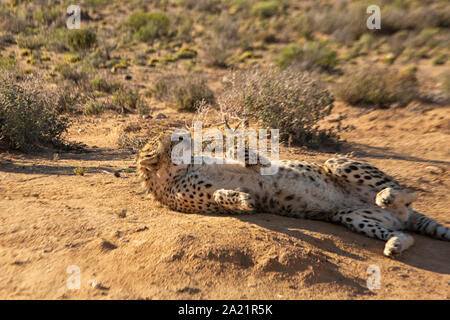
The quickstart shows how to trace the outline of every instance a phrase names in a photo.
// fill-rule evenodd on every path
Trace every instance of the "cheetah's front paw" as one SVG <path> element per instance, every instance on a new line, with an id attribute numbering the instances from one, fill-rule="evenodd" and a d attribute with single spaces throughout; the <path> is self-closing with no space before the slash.
<path id="1" fill-rule="evenodd" d="M 251 213 L 255 211 L 256 205 L 254 200 L 249 193 L 233 190 L 220 189 L 215 191 L 214 196 L 214 200 L 224 209 L 231 212 L 238 213 Z"/>
<path id="2" fill-rule="evenodd" d="M 395 255 L 399 254 L 414 244 L 414 238 L 406 234 L 401 233 L 397 233 L 397 234 L 390 238 L 385 245 L 384 254 L 385 255 L 389 257 L 395 256 Z"/>

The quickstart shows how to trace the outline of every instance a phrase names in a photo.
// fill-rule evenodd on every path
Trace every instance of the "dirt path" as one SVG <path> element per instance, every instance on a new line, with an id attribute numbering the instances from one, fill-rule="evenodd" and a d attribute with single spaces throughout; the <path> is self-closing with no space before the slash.
<path id="1" fill-rule="evenodd" d="M 120 124 L 154 121 L 128 117 L 109 118 L 105 116 L 89 121 L 76 121 L 68 136 L 72 140 L 87 143 L 89 153 L 61 153 L 58 160 L 53 154 L 25 155 L 0 153 L 0 297 L 9 299 L 28 298 L 58 299 L 62 298 L 147 299 L 330 299 L 450 299 L 450 244 L 418 235 L 414 246 L 395 260 L 382 256 L 383 243 L 351 232 L 343 227 L 321 222 L 300 220 L 265 214 L 238 217 L 224 216 L 187 215 L 168 210 L 145 198 L 135 173 L 128 169 L 135 165 L 133 153 L 115 148 L 115 127 Z M 340 113 L 347 117 L 342 121 L 351 128 L 342 134 L 349 144 L 344 151 L 370 162 L 416 189 L 421 198 L 414 207 L 450 227 L 449 197 L 450 143 L 450 108 L 407 110 L 385 110 L 365 111 L 338 105 L 332 117 Z M 331 155 L 292 148 L 283 150 L 281 157 L 322 161 Z M 381 288 L 372 292 L 366 288 L 367 268 L 373 264 L 381 269 Z M 69 290 L 66 285 L 68 278 L 67 267 L 77 265 L 82 273 L 80 290 Z M 84 176 L 75 175 L 73 168 L 86 167 Z M 112 173 L 122 169 L 118 178 Z"/>

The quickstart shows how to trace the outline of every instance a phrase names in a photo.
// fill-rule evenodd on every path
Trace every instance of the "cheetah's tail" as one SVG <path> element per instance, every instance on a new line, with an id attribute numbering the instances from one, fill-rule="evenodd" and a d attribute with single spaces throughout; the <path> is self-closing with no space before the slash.
<path id="1" fill-rule="evenodd" d="M 434 238 L 446 241 L 450 241 L 450 229 L 440 224 L 436 221 L 420 213 L 419 213 L 412 209 L 409 209 L 410 211 L 409 219 L 407 229 L 415 232 L 430 236 Z"/>

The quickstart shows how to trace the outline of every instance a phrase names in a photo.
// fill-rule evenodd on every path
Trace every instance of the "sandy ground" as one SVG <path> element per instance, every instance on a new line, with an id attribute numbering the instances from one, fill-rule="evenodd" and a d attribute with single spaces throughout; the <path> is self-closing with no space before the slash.
<path id="1" fill-rule="evenodd" d="M 135 166 L 133 152 L 116 148 L 117 128 L 132 123 L 145 127 L 160 120 L 140 119 L 136 116 L 103 116 L 99 118 L 75 119 L 67 139 L 86 143 L 88 153 L 62 152 L 57 160 L 51 151 L 29 155 L 0 152 L 0 298 L 7 299 L 305 299 L 450 299 L 450 244 L 415 234 L 415 245 L 395 260 L 382 256 L 383 243 L 354 233 L 339 225 L 263 214 L 248 216 L 210 216 L 173 212 L 146 198 L 135 172 L 123 170 L 117 178 L 112 172 Z M 449 175 L 450 165 L 450 108 L 410 107 L 406 109 L 370 110 L 337 105 L 330 119 L 334 119 L 340 114 L 344 116 L 343 124 L 350 128 L 341 135 L 348 142 L 342 151 L 370 162 L 418 191 L 420 198 L 415 204 L 416 209 L 450 227 Z M 283 148 L 281 157 L 322 161 L 332 155 L 298 148 Z M 380 267 L 380 289 L 371 291 L 367 287 L 367 268 L 372 265 Z M 74 279 L 67 271 L 72 264 L 80 269 L 80 289 L 70 290 L 66 282 Z M 86 167 L 85 176 L 74 175 L 73 168 Z M 167 113 L 170 122 L 178 115 Z"/>

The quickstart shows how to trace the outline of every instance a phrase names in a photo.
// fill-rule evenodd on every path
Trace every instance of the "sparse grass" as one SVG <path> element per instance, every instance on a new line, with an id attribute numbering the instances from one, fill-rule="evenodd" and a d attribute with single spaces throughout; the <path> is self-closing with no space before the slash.
<path id="1" fill-rule="evenodd" d="M 252 7 L 251 12 L 252 15 L 257 16 L 263 18 L 269 18 L 273 16 L 279 12 L 281 8 L 281 4 L 280 1 L 275 0 L 273 1 L 264 1 L 258 2 Z"/>
<path id="2" fill-rule="evenodd" d="M 227 67 L 229 63 L 229 59 L 233 54 L 233 50 L 240 46 L 241 42 L 240 25 L 238 21 L 232 17 L 226 14 L 219 17 L 212 27 L 212 33 L 208 38 L 204 46 L 204 57 L 205 63 L 209 66 L 223 68 Z"/>
<path id="3" fill-rule="evenodd" d="M 0 46 L 9 46 L 17 43 L 14 37 L 11 33 L 7 32 L 1 35 L 0 36 Z"/>
<path id="4" fill-rule="evenodd" d="M 122 86 L 119 83 L 115 82 L 108 81 L 100 77 L 95 77 L 91 82 L 91 84 L 94 89 L 95 90 L 107 93 L 112 93 L 114 92 Z"/>
<path id="5" fill-rule="evenodd" d="M 185 8 L 213 14 L 220 12 L 221 8 L 221 1 L 219 0 L 179 0 L 180 4 L 182 4 Z"/>
<path id="6" fill-rule="evenodd" d="M 83 114 L 89 116 L 98 115 L 102 113 L 105 109 L 104 105 L 101 103 L 96 101 L 92 101 L 87 105 L 83 111 Z"/>
<path id="7" fill-rule="evenodd" d="M 289 45 L 282 49 L 281 56 L 278 61 L 278 64 L 283 67 L 286 67 L 293 64 L 298 64 L 305 69 L 311 69 L 318 68 L 330 71 L 337 65 L 337 52 L 328 47 L 327 42 L 317 42 L 310 41 L 302 43 L 294 43 Z"/>
<path id="8" fill-rule="evenodd" d="M 19 48 L 34 50 L 41 48 L 44 44 L 44 40 L 40 36 L 30 35 L 22 35 L 22 34 L 17 37 L 17 43 Z"/>
<path id="9" fill-rule="evenodd" d="M 446 92 L 446 93 L 450 95 L 450 72 L 448 72 L 443 75 L 443 79 L 442 81 L 443 87 Z"/>
<path id="10" fill-rule="evenodd" d="M 55 71 L 59 73 L 61 77 L 65 80 L 73 81 L 77 84 L 79 84 L 84 81 L 87 80 L 88 77 L 86 73 L 80 70 L 75 66 L 73 66 L 68 63 L 61 63 L 57 65 L 56 65 L 54 69 Z"/>
<path id="11" fill-rule="evenodd" d="M 441 65 L 445 64 L 448 59 L 448 56 L 445 54 L 441 54 L 431 60 L 431 63 L 434 65 Z"/>
<path id="12" fill-rule="evenodd" d="M 415 69 L 406 69 L 399 73 L 396 71 L 385 68 L 372 66 L 359 68 L 351 71 L 345 76 L 342 84 L 340 84 L 336 91 L 337 96 L 344 101 L 354 105 L 365 105 L 383 108 L 395 104 L 401 106 L 405 106 L 417 96 L 417 79 L 415 73 Z"/>
<path id="13" fill-rule="evenodd" d="M 10 56 L 6 57 L 0 57 L 0 71 L 9 70 L 13 69 L 15 66 L 17 62 L 15 58 Z"/>

